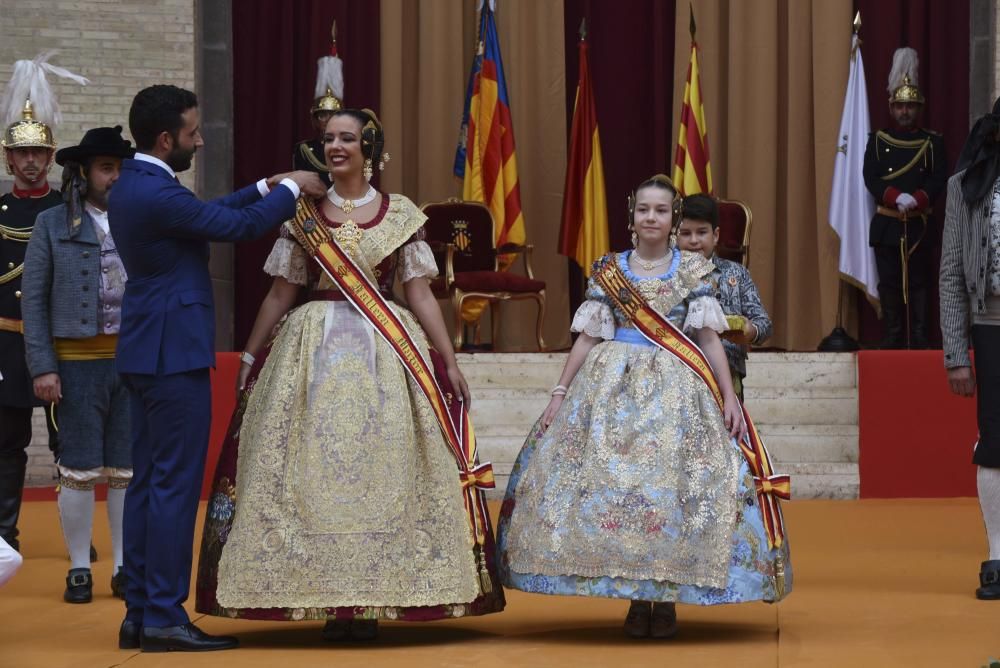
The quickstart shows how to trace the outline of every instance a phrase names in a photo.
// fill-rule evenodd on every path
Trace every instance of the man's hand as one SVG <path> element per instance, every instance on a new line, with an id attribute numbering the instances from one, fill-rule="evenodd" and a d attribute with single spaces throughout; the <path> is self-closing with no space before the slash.
<path id="1" fill-rule="evenodd" d="M 917 200 L 911 195 L 907 193 L 901 193 L 896 199 L 896 206 L 900 212 L 904 212 L 912 210 L 916 208 L 918 204 Z"/>
<path id="2" fill-rule="evenodd" d="M 299 187 L 302 194 L 313 199 L 317 199 L 326 195 L 327 191 L 327 187 L 322 181 L 317 173 L 304 170 L 298 170 L 290 173 L 284 176 L 295 182 Z"/>
<path id="3" fill-rule="evenodd" d="M 36 397 L 43 401 L 57 404 L 62 397 L 61 390 L 61 381 L 58 373 L 48 373 L 36 377 L 33 382 L 33 387 Z"/>
<path id="4" fill-rule="evenodd" d="M 959 396 L 968 397 L 973 397 L 975 390 L 975 377 L 971 367 L 956 367 L 947 369 L 947 375 L 950 388 L 953 393 Z"/>

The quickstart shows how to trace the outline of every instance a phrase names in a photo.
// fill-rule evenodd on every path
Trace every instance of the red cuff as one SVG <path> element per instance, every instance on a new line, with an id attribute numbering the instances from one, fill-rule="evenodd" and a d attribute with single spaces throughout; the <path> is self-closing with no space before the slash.
<path id="1" fill-rule="evenodd" d="M 913 195 L 917 202 L 916 211 L 922 211 L 926 210 L 929 206 L 929 198 L 926 192 L 922 189 L 914 192 Z"/>
<path id="2" fill-rule="evenodd" d="M 884 191 L 882 199 L 883 203 L 888 207 L 896 207 L 896 200 L 902 192 L 895 188 L 890 186 Z"/>

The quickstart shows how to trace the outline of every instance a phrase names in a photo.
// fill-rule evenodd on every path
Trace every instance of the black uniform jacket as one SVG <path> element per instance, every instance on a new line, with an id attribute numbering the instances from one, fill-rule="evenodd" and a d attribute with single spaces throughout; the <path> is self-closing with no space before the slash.
<path id="1" fill-rule="evenodd" d="M 62 203 L 60 192 L 51 189 L 47 194 L 39 197 L 18 197 L 9 193 L 0 197 L 0 317 L 18 321 L 22 319 L 20 302 L 21 292 L 21 276 L 27 243 L 22 237 L 32 230 L 37 215 L 44 210 Z M 44 404 L 34 397 L 32 381 L 27 369 L 23 336 L 19 333 L 0 330 L 0 373 L 4 377 L 0 382 L 0 406 L 19 407 L 39 406 Z"/>
<path id="2" fill-rule="evenodd" d="M 917 208 L 909 212 L 910 222 L 906 224 L 908 241 L 911 246 L 923 235 L 924 225 L 919 216 L 928 212 L 936 198 L 946 185 L 948 176 L 944 142 L 940 134 L 924 129 L 911 130 L 889 129 L 870 133 L 865 155 L 863 173 L 866 186 L 874 197 L 877 205 L 897 211 L 896 199 L 902 192 L 912 195 L 918 202 Z M 898 246 L 903 224 L 900 219 L 876 213 L 870 223 L 869 242 L 871 246 L 886 245 Z"/>
<path id="3" fill-rule="evenodd" d="M 332 184 L 329 173 L 329 169 L 326 164 L 322 144 L 318 139 L 301 141 L 295 145 L 293 155 L 293 169 L 298 170 L 304 170 L 316 172 L 329 189 Z"/>

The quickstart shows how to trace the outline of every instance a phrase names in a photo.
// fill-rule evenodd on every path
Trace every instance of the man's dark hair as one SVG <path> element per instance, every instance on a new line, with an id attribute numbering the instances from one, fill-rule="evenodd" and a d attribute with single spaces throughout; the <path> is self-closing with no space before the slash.
<path id="1" fill-rule="evenodd" d="M 682 216 L 684 220 L 704 222 L 710 223 L 713 229 L 718 228 L 718 206 L 716 201 L 713 197 L 703 194 L 695 194 L 683 198 L 682 207 Z"/>
<path id="2" fill-rule="evenodd" d="M 196 95 L 191 91 L 171 85 L 155 85 L 146 88 L 137 93 L 132 102 L 129 114 L 129 127 L 138 151 L 148 151 L 154 147 L 158 136 L 166 130 L 176 140 L 178 132 L 183 126 L 182 114 L 188 110 L 198 106 Z"/>

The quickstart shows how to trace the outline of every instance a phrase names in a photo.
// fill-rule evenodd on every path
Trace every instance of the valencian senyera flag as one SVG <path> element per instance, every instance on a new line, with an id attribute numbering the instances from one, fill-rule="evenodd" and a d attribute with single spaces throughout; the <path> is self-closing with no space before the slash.
<path id="1" fill-rule="evenodd" d="M 878 277 L 873 249 L 868 242 L 869 224 L 873 216 L 875 207 L 874 200 L 866 188 L 863 176 L 863 166 L 867 140 L 871 129 L 865 77 L 859 35 L 853 34 L 848 83 L 838 136 L 828 216 L 829 223 L 840 238 L 839 269 L 842 278 L 865 292 L 868 299 L 873 302 L 879 300 Z"/>
<path id="2" fill-rule="evenodd" d="M 576 261 L 586 276 L 590 276 L 592 263 L 610 251 L 605 185 L 599 132 L 592 84 L 589 71 L 588 48 L 585 36 L 581 35 L 579 43 L 579 76 L 570 135 L 569 155 L 564 194 L 558 252 Z"/>
<path id="3" fill-rule="evenodd" d="M 512 119 L 494 15 L 495 0 L 480 5 L 479 38 L 467 89 L 461 134 L 454 169 L 455 174 L 463 179 L 463 200 L 484 202 L 493 215 L 495 242 L 498 247 L 506 243 L 524 244 L 526 237 L 520 195 Z M 467 322 L 476 322 L 486 304 L 481 300 L 466 300 L 462 315 Z M 509 265 L 514 257 L 501 257 L 501 269 Z"/>
<path id="4" fill-rule="evenodd" d="M 698 48 L 695 39 L 695 26 L 693 14 L 690 21 L 691 43 L 690 59 L 684 91 L 677 145 L 674 159 L 673 182 L 682 195 L 702 193 L 712 195 L 713 191 L 706 123 L 703 102 L 698 61 Z"/>

